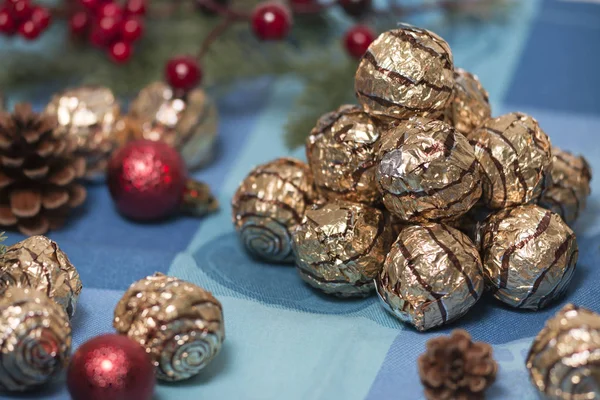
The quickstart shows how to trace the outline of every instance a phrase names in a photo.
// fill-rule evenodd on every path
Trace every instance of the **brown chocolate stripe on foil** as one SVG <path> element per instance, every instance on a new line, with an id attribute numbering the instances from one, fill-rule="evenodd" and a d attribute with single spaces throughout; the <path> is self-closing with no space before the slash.
<path id="1" fill-rule="evenodd" d="M 299 223 L 302 219 L 302 216 L 291 206 L 281 201 L 277 200 L 270 200 L 264 199 L 257 195 L 248 193 L 245 193 L 238 196 L 239 201 L 250 200 L 256 200 L 268 204 L 279 207 L 291 213 L 293 217 L 293 219 Z"/>
<path id="2" fill-rule="evenodd" d="M 374 55 L 368 50 L 362 58 L 367 61 L 380 73 L 402 85 L 409 86 L 415 85 L 413 86 L 421 85 L 438 91 L 451 93 L 453 89 L 452 87 L 442 86 L 438 86 L 423 79 L 416 81 L 409 78 L 396 71 L 391 70 L 381 67 L 377 61 Z"/>
<path id="3" fill-rule="evenodd" d="M 341 194 L 351 193 L 356 189 L 363 174 L 376 165 L 376 163 L 372 160 L 365 163 L 360 167 L 355 170 L 352 174 L 353 181 L 351 188 L 345 189 L 334 189 L 322 184 L 317 184 L 316 186 L 323 191 Z"/>
<path id="4" fill-rule="evenodd" d="M 587 180 L 591 180 L 591 174 L 589 166 L 586 160 L 584 158 L 583 161 L 583 166 L 581 167 L 575 165 L 568 160 L 563 157 L 560 153 L 556 154 L 553 154 L 553 156 L 560 160 L 574 170 L 582 173 Z"/>
<path id="5" fill-rule="evenodd" d="M 447 137 L 444 143 L 445 150 L 444 155 L 447 159 L 450 156 L 456 144 L 456 135 L 455 131 L 452 131 Z"/>
<path id="6" fill-rule="evenodd" d="M 563 277 L 561 281 L 565 279 L 564 277 L 568 274 L 572 275 L 574 273 L 576 265 L 573 262 L 575 257 L 578 257 L 580 251 L 576 250 L 570 255 L 568 262 L 568 267 L 565 271 L 563 275 Z M 560 285 L 556 285 L 551 292 L 544 296 L 540 299 L 540 305 L 543 306 L 546 302 L 549 298 L 550 299 L 554 298 L 554 296 L 556 289 L 561 286 Z M 564 288 L 566 291 L 566 286 Z"/>
<path id="7" fill-rule="evenodd" d="M 502 264 L 501 279 L 499 287 L 501 288 L 505 288 L 507 284 L 509 271 L 509 266 L 510 258 L 515 251 L 523 248 L 526 244 L 532 240 L 534 240 L 543 234 L 548 228 L 551 220 L 552 212 L 547 211 L 542 218 L 538 224 L 534 233 L 526 237 L 517 243 L 510 246 L 504 253 L 502 257 Z"/>
<path id="8" fill-rule="evenodd" d="M 435 57 L 436 58 L 441 59 L 444 63 L 444 67 L 448 69 L 453 69 L 453 65 L 449 58 L 449 54 L 445 52 L 439 53 L 433 49 L 424 45 L 418 41 L 415 37 L 405 32 L 408 31 L 419 34 L 423 34 L 427 35 L 430 39 L 443 48 L 444 46 L 437 39 L 423 31 L 405 27 L 403 27 L 399 30 L 392 30 L 387 32 L 392 36 L 397 38 L 401 40 L 409 42 L 412 46 L 421 50 Z"/>
<path id="9" fill-rule="evenodd" d="M 476 302 L 478 300 L 478 296 L 474 288 L 472 281 L 468 275 L 464 271 L 461 264 L 456 255 L 453 251 L 439 240 L 435 235 L 431 228 L 424 226 L 425 229 L 434 242 L 447 254 L 448 258 L 451 262 L 455 269 L 459 271 L 463 276 L 467 284 L 470 294 Z"/>
<path id="10" fill-rule="evenodd" d="M 274 176 L 278 178 L 283 182 L 288 184 L 297 189 L 302 196 L 306 204 L 308 204 L 312 201 L 309 197 L 307 192 L 301 188 L 296 184 L 290 180 L 281 176 L 278 172 L 266 170 L 262 170 L 257 171 L 253 171 L 249 176 L 255 177 L 264 176 Z M 292 163 L 287 165 L 294 166 L 298 166 L 298 164 Z"/>
<path id="11" fill-rule="evenodd" d="M 506 176 L 503 167 L 502 163 L 494 156 L 492 151 L 487 145 L 483 144 L 476 140 L 469 140 L 470 145 L 475 146 L 480 148 L 485 151 L 498 171 L 502 183 L 503 191 L 503 197 L 502 208 L 506 205 L 508 195 L 507 194 Z M 493 191 L 493 185 L 491 179 L 487 173 L 484 168 L 482 168 L 490 183 L 491 190 Z"/>
<path id="12" fill-rule="evenodd" d="M 447 320 L 447 312 L 444 305 L 442 301 L 443 295 L 439 293 L 433 291 L 433 288 L 423 279 L 415 268 L 414 263 L 414 259 L 402 240 L 399 237 L 396 243 L 398 247 L 406 261 L 408 267 L 417 280 L 418 283 L 435 299 L 438 304 L 442 319 L 445 324 Z"/>
<path id="13" fill-rule="evenodd" d="M 335 133 L 334 138 L 337 143 L 343 143 L 343 139 L 342 136 L 344 135 L 354 128 L 354 124 L 350 124 L 352 125 L 347 125 L 345 126 L 337 132 Z"/>
<path id="14" fill-rule="evenodd" d="M 399 107 L 416 113 L 420 113 L 431 112 L 432 108 L 431 107 L 427 108 L 411 107 L 398 103 L 396 103 L 374 95 L 368 94 L 362 91 L 358 90 L 356 94 L 367 98 L 382 106 L 387 107 Z"/>
<path id="15" fill-rule="evenodd" d="M 314 273 L 297 264 L 297 266 L 302 273 L 308 276 L 318 282 L 325 284 L 351 284 L 354 286 L 359 287 L 374 283 L 373 280 L 351 282 L 347 280 L 339 280 L 341 279 L 333 280 L 327 280 L 314 274 Z"/>
<path id="16" fill-rule="evenodd" d="M 449 235 L 456 241 L 460 243 L 460 241 L 454 234 L 447 226 L 446 224 L 442 223 L 440 223 L 440 227 Z M 473 261 L 476 264 L 480 264 L 481 260 L 476 257 L 470 252 L 465 250 L 465 251 Z M 478 272 L 480 276 L 483 275 L 483 272 L 480 268 L 476 271 Z"/>

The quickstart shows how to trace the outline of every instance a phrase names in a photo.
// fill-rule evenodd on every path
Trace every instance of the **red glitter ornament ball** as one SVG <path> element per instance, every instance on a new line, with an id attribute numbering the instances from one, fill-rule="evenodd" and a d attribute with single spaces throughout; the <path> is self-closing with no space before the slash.
<path id="1" fill-rule="evenodd" d="M 358 59 L 362 57 L 366 52 L 369 46 L 375 39 L 375 34 L 369 27 L 362 25 L 356 25 L 346 32 L 344 39 L 344 44 L 347 51 L 351 56 Z"/>
<path id="2" fill-rule="evenodd" d="M 127 217 L 138 220 L 154 220 L 166 217 L 172 214 L 181 204 L 187 178 L 187 171 L 184 163 L 178 152 L 164 142 L 156 142 L 148 140 L 137 140 L 126 145 L 113 154 L 108 166 L 107 175 L 107 181 L 110 192 L 118 210 Z"/>
<path id="3" fill-rule="evenodd" d="M 67 374 L 67 384 L 69 392 L 73 400 L 150 400 L 153 394 L 155 382 L 154 368 L 149 357 L 143 348 L 137 343 L 125 336 L 114 334 L 106 334 L 92 339 L 80 346 L 73 356 Z"/>
<path id="4" fill-rule="evenodd" d="M 273 2 L 266 2 L 264 3 L 260 3 L 254 10 L 252 14 L 252 28 L 256 36 L 262 40 L 279 40 L 284 38 L 290 31 L 292 24 L 292 19 L 289 10 L 283 5 Z"/>
<path id="5" fill-rule="evenodd" d="M 173 88 L 187 91 L 192 89 L 200 83 L 202 78 L 202 71 L 196 59 L 190 56 L 180 56 L 169 59 L 165 67 L 165 76 L 166 80 Z"/>

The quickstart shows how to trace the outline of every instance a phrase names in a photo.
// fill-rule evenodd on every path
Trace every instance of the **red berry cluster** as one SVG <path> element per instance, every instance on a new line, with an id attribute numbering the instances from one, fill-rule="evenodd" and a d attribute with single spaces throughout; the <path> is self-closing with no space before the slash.
<path id="1" fill-rule="evenodd" d="M 128 61 L 132 55 L 133 43 L 142 37 L 144 30 L 143 17 L 146 11 L 146 5 L 145 0 L 128 0 L 123 6 L 111 0 L 78 0 L 83 9 L 74 13 L 70 19 L 70 30 L 75 37 L 87 38 L 92 45 L 107 51 L 112 60 L 117 63 L 123 63 Z"/>
<path id="2" fill-rule="evenodd" d="M 32 4 L 30 0 L 4 0 L 4 3 L 0 5 L 0 34 L 2 34 L 10 36 L 18 32 L 24 38 L 28 40 L 35 40 L 42 32 L 48 28 L 51 22 L 51 15 L 49 10 L 44 7 Z"/>

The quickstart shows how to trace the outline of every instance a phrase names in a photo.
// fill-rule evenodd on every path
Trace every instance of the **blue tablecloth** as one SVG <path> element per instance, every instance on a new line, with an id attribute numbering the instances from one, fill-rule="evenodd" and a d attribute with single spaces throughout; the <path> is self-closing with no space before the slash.
<path id="1" fill-rule="evenodd" d="M 524 358 L 533 338 L 549 317 L 568 301 L 600 312 L 599 234 L 600 179 L 595 179 L 589 204 L 576 227 L 580 253 L 577 272 L 565 300 L 539 313 L 512 310 L 490 299 L 481 300 L 469 314 L 445 329 L 419 334 L 386 314 L 375 298 L 352 301 L 337 300 L 315 292 L 301 282 L 293 268 L 259 264 L 248 257 L 240 247 L 230 221 L 230 199 L 240 181 L 254 165 L 289 154 L 282 141 L 282 129 L 293 97 L 300 89 L 298 82 L 291 78 L 273 81 L 266 79 L 242 85 L 219 103 L 222 120 L 218 160 L 196 176 L 212 185 L 222 204 L 222 211 L 203 220 L 180 217 L 158 224 L 135 224 L 117 215 L 104 184 L 89 187 L 89 200 L 79 215 L 64 229 L 51 234 L 79 270 L 84 287 L 73 323 L 75 348 L 91 337 L 112 330 L 112 312 L 117 301 L 131 282 L 158 271 L 185 279 L 212 291 L 224 305 L 227 338 L 221 353 L 199 377 L 182 383 L 156 386 L 156 399 L 296 400 L 423 399 L 415 362 L 426 340 L 460 326 L 468 330 L 476 340 L 491 342 L 500 368 L 498 379 L 488 393 L 490 399 L 533 399 L 537 396 L 528 379 Z M 575 1 L 529 0 L 519 3 L 505 24 L 467 25 L 451 30 L 440 26 L 438 32 L 452 44 L 456 64 L 478 74 L 491 96 L 495 116 L 510 111 L 523 111 L 535 116 L 556 145 L 585 155 L 596 172 L 600 171 L 600 5 Z M 45 391 L 19 396 L 34 399 L 69 399 L 63 381 Z M 8 244 L 24 239 L 19 234 L 10 234 Z M 303 158 L 302 148 L 290 155 Z"/>

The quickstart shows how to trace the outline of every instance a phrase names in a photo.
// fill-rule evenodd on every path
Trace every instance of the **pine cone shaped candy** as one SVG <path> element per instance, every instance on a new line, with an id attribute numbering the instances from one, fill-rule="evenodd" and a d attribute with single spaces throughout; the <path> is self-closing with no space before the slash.
<path id="1" fill-rule="evenodd" d="M 374 117 L 386 120 L 393 119 L 404 119 L 417 115 L 435 118 L 443 114 L 452 99 L 454 81 L 453 76 L 454 71 L 452 54 L 449 45 L 433 32 L 408 25 L 401 25 L 399 29 L 392 30 L 382 33 L 369 47 L 359 64 L 355 79 L 355 89 L 358 100 L 368 113 Z"/>
<path id="2" fill-rule="evenodd" d="M 48 298 L 42 291 L 12 287 L 6 290 L 0 298 L 0 390 L 7 391 L 23 391 L 31 389 L 49 382 L 56 378 L 69 362 L 71 343 L 71 327 L 67 316 L 62 308 Z"/>
<path id="3" fill-rule="evenodd" d="M 552 161 L 551 156 L 551 144 L 549 138 L 542 130 L 535 119 L 522 113 L 510 113 L 499 117 L 487 120 L 485 124 L 480 128 L 470 132 L 467 136 L 475 151 L 475 155 L 480 162 L 483 172 L 482 184 L 483 188 L 482 200 L 486 206 L 492 209 L 500 209 L 538 201 L 544 188 L 549 184 Z"/>
<path id="4" fill-rule="evenodd" d="M 426 352 L 419 357 L 418 362 L 419 374 L 422 382 L 425 387 L 425 397 L 429 400 L 476 400 L 484 398 L 484 391 L 494 382 L 498 367 L 492 356 L 492 349 L 489 344 L 481 342 L 473 342 L 469 334 L 460 328 L 452 332 L 451 336 L 442 336 L 429 340 L 426 345 Z"/>
<path id="5" fill-rule="evenodd" d="M 222 305 L 210 293 L 195 285 L 160 273 L 156 273 L 132 284 L 115 308 L 113 324 L 116 330 L 142 345 L 150 355 L 155 368 L 157 378 L 166 381 L 178 381 L 187 379 L 199 373 L 219 352 L 225 338 Z"/>
<path id="6" fill-rule="evenodd" d="M 6 252 L 0 257 L 0 294 L 12 287 L 32 288 L 43 292 L 62 307 L 70 318 L 75 314 L 76 304 L 82 288 L 82 284 L 77 270 L 71 263 L 65 253 L 61 251 L 56 243 L 44 236 L 33 236 L 7 248 Z"/>
<path id="7" fill-rule="evenodd" d="M 312 175 L 308 166 L 300 161 L 288 158 L 281 158 L 259 166 L 252 170 L 240 185 L 232 200 L 232 212 L 233 222 L 242 242 L 247 250 L 253 255 L 266 261 L 279 262 L 294 262 L 291 241 L 291 231 L 302 222 L 305 211 L 316 198 Z"/>
<path id="8" fill-rule="evenodd" d="M 59 135 L 55 132 L 56 120 L 52 117 L 35 114 L 29 104 L 18 104 L 13 114 L 0 113 L 0 226 L 15 227 L 24 234 L 30 235 L 42 234 L 63 224 L 71 208 L 79 206 L 84 202 L 86 195 L 84 187 L 76 183 L 76 179 L 83 176 L 85 172 L 85 159 L 73 155 L 77 145 L 71 138 Z"/>

